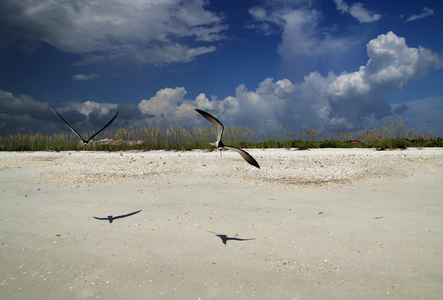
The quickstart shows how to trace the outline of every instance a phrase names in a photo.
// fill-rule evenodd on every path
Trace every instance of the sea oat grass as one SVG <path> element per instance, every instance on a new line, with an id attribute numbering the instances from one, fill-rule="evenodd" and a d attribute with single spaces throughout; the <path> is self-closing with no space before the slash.
<path id="1" fill-rule="evenodd" d="M 409 147 L 443 147 L 443 139 L 437 138 L 436 134 L 428 132 L 417 132 L 405 129 L 402 121 L 387 123 L 369 130 L 344 131 L 336 130 L 330 133 L 310 128 L 303 128 L 298 131 L 292 131 L 287 127 L 281 126 L 270 130 L 263 129 L 258 133 L 255 128 L 232 126 L 226 126 L 223 138 L 225 144 L 243 148 L 296 148 L 301 150 L 313 148 L 375 148 L 380 150 L 393 149 L 405 149 Z M 217 130 L 214 126 L 187 129 L 176 125 L 165 128 L 152 127 L 140 128 L 123 128 L 106 130 L 97 136 L 85 147 L 79 137 L 69 131 L 48 135 L 38 133 L 20 134 L 0 136 L 0 151 L 63 151 L 70 150 L 79 151 L 86 150 L 90 151 L 161 150 L 176 150 L 183 151 L 195 149 L 212 149 L 210 144 L 216 140 Z M 80 133 L 86 137 L 94 133 Z M 273 132 L 270 138 L 265 132 Z"/>

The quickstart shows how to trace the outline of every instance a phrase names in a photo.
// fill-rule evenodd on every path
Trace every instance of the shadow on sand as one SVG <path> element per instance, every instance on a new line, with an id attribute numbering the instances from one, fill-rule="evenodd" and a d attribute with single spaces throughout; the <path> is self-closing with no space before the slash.
<path id="1" fill-rule="evenodd" d="M 228 240 L 241 241 L 255 240 L 255 238 L 249 238 L 245 239 L 241 238 L 237 238 L 238 235 L 236 235 L 233 237 L 228 237 L 228 236 L 224 234 L 219 234 L 211 231 L 207 231 L 214 234 L 222 240 L 223 244 L 225 244 L 226 245 Z"/>
<path id="2" fill-rule="evenodd" d="M 108 220 L 110 224 L 111 223 L 116 219 L 128 217 L 130 216 L 138 213 L 142 211 L 140 210 L 133 212 L 123 215 L 115 216 L 115 217 L 111 215 L 104 218 L 96 217 L 94 216 L 93 218 L 100 220 Z"/>

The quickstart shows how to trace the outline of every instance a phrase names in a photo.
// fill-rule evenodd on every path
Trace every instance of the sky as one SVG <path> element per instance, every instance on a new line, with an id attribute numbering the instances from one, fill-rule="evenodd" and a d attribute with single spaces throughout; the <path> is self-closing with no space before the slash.
<path id="1" fill-rule="evenodd" d="M 1 0 L 0 5 L 0 135 L 39 132 L 46 134 L 69 130 L 51 108 L 55 108 L 72 125 L 82 132 L 98 130 L 119 110 L 119 115 L 111 126 L 115 129 L 126 128 L 181 126 L 187 128 L 211 125 L 193 109 L 198 108 L 211 113 L 226 125 L 254 127 L 258 131 L 272 132 L 281 127 L 297 132 L 302 128 L 311 128 L 330 132 L 368 129 L 400 120 L 408 130 L 443 136 L 443 6 L 442 0 L 366 1 L 334 0 L 111 0 Z"/>

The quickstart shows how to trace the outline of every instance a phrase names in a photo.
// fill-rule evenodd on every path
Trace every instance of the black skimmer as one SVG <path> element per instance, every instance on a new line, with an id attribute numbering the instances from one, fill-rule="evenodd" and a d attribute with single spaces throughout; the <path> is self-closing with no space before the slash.
<path id="1" fill-rule="evenodd" d="M 238 234 L 237 234 L 233 237 L 229 237 L 226 235 L 222 234 L 218 234 L 214 232 L 210 231 L 207 231 L 214 234 L 218 237 L 221 238 L 222 242 L 226 245 L 228 240 L 245 241 L 251 240 L 255 240 L 255 238 L 241 239 L 243 238 L 237 238 Z"/>
<path id="2" fill-rule="evenodd" d="M 142 210 L 139 210 L 137 211 L 123 215 L 115 216 L 115 217 L 111 215 L 106 217 L 107 218 L 103 218 L 95 217 L 96 216 L 92 217 L 99 220 L 108 220 L 111 224 L 115 219 L 124 218 L 138 213 Z"/>
<path id="3" fill-rule="evenodd" d="M 117 116 L 119 112 L 117 112 L 115 116 L 101 129 L 93 135 L 88 139 L 87 140 L 82 137 L 64 118 L 57 112 L 55 108 L 53 108 L 54 110 L 61 119 L 67 124 L 69 128 L 81 138 L 85 146 L 97 135 L 112 123 Z"/>
<path id="4" fill-rule="evenodd" d="M 222 141 L 222 137 L 224 129 L 224 127 L 222 123 L 216 118 L 210 114 L 204 111 L 198 109 L 194 109 L 198 112 L 217 127 L 217 141 L 214 143 L 210 143 L 214 147 L 212 148 L 217 148 L 220 150 L 220 154 L 223 149 L 232 150 L 237 152 L 250 164 L 260 169 L 260 167 L 256 160 L 248 153 L 245 151 L 239 148 L 231 146 L 224 145 Z"/>

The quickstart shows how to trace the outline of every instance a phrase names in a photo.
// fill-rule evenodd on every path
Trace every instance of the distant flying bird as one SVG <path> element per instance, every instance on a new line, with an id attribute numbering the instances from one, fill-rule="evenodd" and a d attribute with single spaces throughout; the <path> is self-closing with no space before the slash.
<path id="1" fill-rule="evenodd" d="M 226 235 L 222 234 L 218 234 L 214 232 L 211 231 L 207 231 L 214 234 L 218 237 L 221 238 L 222 242 L 226 245 L 228 240 L 244 241 L 251 240 L 255 240 L 255 238 L 251 238 L 245 239 L 237 238 L 238 234 L 235 235 L 235 237 L 229 237 Z"/>
<path id="2" fill-rule="evenodd" d="M 61 119 L 67 124 L 69 128 L 81 138 L 85 146 L 97 135 L 101 132 L 112 123 L 117 116 L 119 112 L 117 111 L 116 115 L 101 129 L 93 135 L 88 139 L 87 140 L 82 137 L 64 118 L 57 112 L 55 108 L 53 108 L 54 110 Z"/>
<path id="3" fill-rule="evenodd" d="M 128 214 L 116 216 L 114 218 L 112 215 L 105 217 L 107 218 L 103 218 L 95 217 L 96 216 L 92 217 L 99 220 L 108 220 L 111 224 L 115 219 L 124 218 L 138 213 L 142 210 L 139 210 Z"/>
<path id="4" fill-rule="evenodd" d="M 198 112 L 217 127 L 217 142 L 213 143 L 210 144 L 214 147 L 212 148 L 217 148 L 220 150 L 220 154 L 223 149 L 232 150 L 237 152 L 250 164 L 260 169 L 260 167 L 256 160 L 248 153 L 245 151 L 239 148 L 231 146 L 224 145 L 222 141 L 222 136 L 224 131 L 224 127 L 222 123 L 216 118 L 210 114 L 204 111 L 198 109 L 194 109 Z"/>

